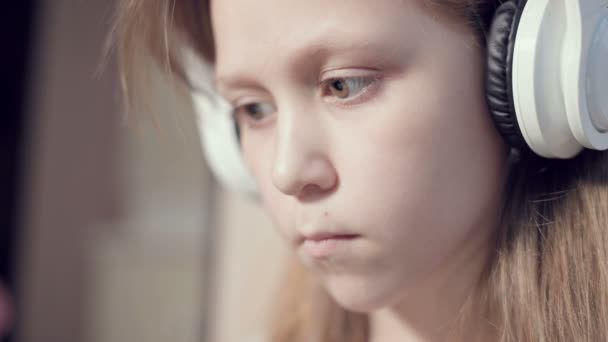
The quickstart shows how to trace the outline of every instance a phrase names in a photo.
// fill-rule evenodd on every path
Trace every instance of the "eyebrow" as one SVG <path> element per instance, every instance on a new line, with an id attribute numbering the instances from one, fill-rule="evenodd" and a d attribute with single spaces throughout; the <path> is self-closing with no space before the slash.
<path id="1" fill-rule="evenodd" d="M 356 37 L 341 33 L 336 35 L 334 31 L 334 37 L 329 37 L 329 34 L 321 35 L 319 39 L 312 39 L 307 43 L 295 49 L 287 55 L 288 64 L 286 69 L 291 72 L 298 70 L 305 66 L 323 59 L 333 54 L 356 53 L 363 51 L 369 53 L 369 57 L 377 57 L 384 53 L 385 55 L 386 44 L 376 39 L 365 39 L 365 37 Z M 217 75 L 214 79 L 214 84 L 217 89 L 228 89 L 235 86 L 243 86 L 252 85 L 254 82 L 252 77 L 247 77 L 247 72 L 238 72 L 238 70 L 234 70 L 221 75 Z"/>

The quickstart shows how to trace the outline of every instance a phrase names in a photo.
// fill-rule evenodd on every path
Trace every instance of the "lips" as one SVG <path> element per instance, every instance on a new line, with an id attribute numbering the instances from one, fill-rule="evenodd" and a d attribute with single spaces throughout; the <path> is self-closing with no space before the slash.
<path id="1" fill-rule="evenodd" d="M 335 263 L 338 256 L 345 256 L 352 251 L 353 242 L 361 236 L 357 234 L 347 233 L 340 233 L 320 232 L 318 233 L 310 234 L 301 236 L 300 242 L 297 247 L 299 251 L 301 251 L 306 258 L 312 258 L 312 260 L 323 260 L 327 261 L 331 258 Z"/>
<path id="2" fill-rule="evenodd" d="M 359 234 L 345 233 L 321 232 L 312 233 L 303 235 L 299 235 L 296 242 L 298 246 L 306 241 L 319 242 L 326 240 L 347 240 L 356 238 L 361 236 Z"/>

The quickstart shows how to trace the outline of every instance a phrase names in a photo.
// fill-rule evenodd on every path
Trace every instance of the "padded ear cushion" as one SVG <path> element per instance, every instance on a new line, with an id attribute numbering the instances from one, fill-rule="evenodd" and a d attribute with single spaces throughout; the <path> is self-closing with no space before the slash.
<path id="1" fill-rule="evenodd" d="M 513 103 L 512 82 L 512 63 L 517 29 L 526 0 L 511 0 L 500 5 L 496 11 L 488 33 L 487 44 L 486 96 L 488 105 L 496 127 L 509 145 L 518 149 L 522 152 L 531 152 L 523 136 L 518 123 Z"/>

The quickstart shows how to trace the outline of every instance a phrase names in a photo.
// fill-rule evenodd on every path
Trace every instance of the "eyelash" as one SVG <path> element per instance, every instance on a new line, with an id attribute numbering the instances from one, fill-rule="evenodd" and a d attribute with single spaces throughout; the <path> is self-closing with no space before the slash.
<path id="1" fill-rule="evenodd" d="M 368 83 L 362 89 L 346 100 L 342 100 L 338 99 L 329 101 L 330 103 L 335 104 L 343 108 L 349 108 L 357 105 L 368 99 L 373 89 L 371 88 L 376 88 L 381 78 L 380 76 L 356 76 L 352 77 L 334 77 L 319 81 L 318 84 L 322 97 L 328 97 L 323 95 L 323 94 L 332 92 L 324 90 L 334 82 L 342 80 L 346 82 L 351 81 L 362 81 Z M 244 113 L 243 112 L 247 107 L 254 106 L 258 107 L 269 103 L 249 102 L 234 107 L 233 112 L 233 118 L 238 119 L 242 114 L 247 117 L 247 121 L 253 123 L 250 125 L 262 125 L 260 124 L 266 120 L 263 119 L 252 119 L 250 114 Z M 274 110 L 272 114 L 277 111 Z"/>

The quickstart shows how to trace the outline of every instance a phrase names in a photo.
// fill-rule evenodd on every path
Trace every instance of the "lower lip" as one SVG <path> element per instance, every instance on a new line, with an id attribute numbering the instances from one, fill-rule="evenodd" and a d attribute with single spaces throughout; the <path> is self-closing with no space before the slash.
<path id="1" fill-rule="evenodd" d="M 327 257 L 337 252 L 341 249 L 346 247 L 353 241 L 360 237 L 356 236 L 340 236 L 332 237 L 327 239 L 319 240 L 304 240 L 301 246 L 304 252 L 315 258 L 320 258 Z"/>

